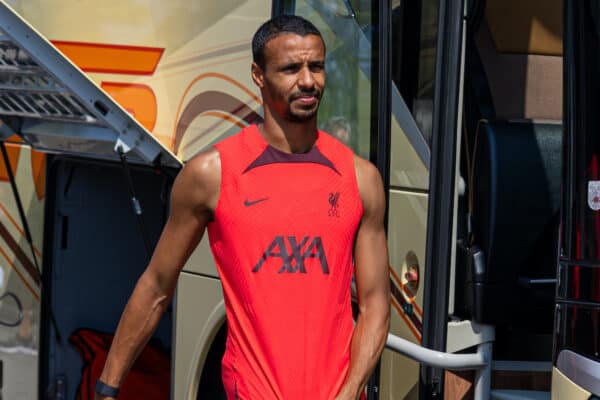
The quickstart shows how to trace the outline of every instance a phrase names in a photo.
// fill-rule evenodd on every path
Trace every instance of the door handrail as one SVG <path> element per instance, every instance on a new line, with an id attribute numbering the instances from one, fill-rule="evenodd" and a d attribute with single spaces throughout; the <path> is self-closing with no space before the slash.
<path id="1" fill-rule="evenodd" d="M 410 341 L 389 333 L 386 342 L 386 347 L 391 350 L 406 356 L 422 364 L 434 367 L 457 371 L 466 370 L 477 370 L 482 369 L 489 365 L 490 361 L 489 356 L 485 355 L 484 347 L 480 345 L 475 353 L 463 354 L 448 353 L 434 350 L 423 347 Z"/>
<path id="2" fill-rule="evenodd" d="M 392 334 L 388 333 L 386 347 L 391 350 L 406 356 L 418 362 L 435 368 L 439 368 L 456 371 L 469 370 L 475 370 L 474 387 L 474 400 L 487 400 L 490 398 L 491 378 L 492 341 L 485 340 L 477 345 L 477 349 L 476 353 L 460 354 L 443 352 L 430 349 L 424 347 Z"/>

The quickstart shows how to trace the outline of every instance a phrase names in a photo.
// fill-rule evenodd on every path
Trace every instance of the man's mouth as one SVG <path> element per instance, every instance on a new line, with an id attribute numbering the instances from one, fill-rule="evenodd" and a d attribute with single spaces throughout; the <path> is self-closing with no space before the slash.
<path id="1" fill-rule="evenodd" d="M 307 105 L 315 103 L 317 101 L 317 97 L 315 96 L 302 96 L 295 99 L 296 100 L 303 104 L 305 104 Z"/>
<path id="2" fill-rule="evenodd" d="M 317 102 L 320 96 L 316 93 L 311 93 L 309 94 L 304 94 L 293 96 L 291 102 L 296 101 L 302 104 L 303 105 L 311 105 Z"/>

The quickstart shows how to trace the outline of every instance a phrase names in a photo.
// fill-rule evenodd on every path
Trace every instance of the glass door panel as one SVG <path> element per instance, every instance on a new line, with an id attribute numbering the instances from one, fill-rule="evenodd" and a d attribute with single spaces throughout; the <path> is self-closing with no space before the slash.
<path id="1" fill-rule="evenodd" d="M 416 2 L 393 2 L 392 7 L 392 24 L 391 29 L 392 41 L 391 62 L 392 84 L 392 107 L 388 241 L 390 252 L 392 299 L 392 333 L 418 344 L 422 342 L 424 285 L 428 212 L 430 150 L 433 121 L 433 101 L 435 85 L 435 72 L 437 33 L 437 12 L 438 2 L 434 0 L 425 0 Z M 382 362 L 381 385 L 381 399 L 419 399 L 419 364 L 405 357 L 386 349 Z"/>

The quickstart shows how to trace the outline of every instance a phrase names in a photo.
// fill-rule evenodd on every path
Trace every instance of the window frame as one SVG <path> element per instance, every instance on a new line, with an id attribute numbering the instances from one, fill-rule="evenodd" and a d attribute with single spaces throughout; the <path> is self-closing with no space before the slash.
<path id="1" fill-rule="evenodd" d="M 456 190 L 456 174 L 458 150 L 459 118 L 460 113 L 463 40 L 463 21 L 464 0 L 440 1 L 438 7 L 438 32 L 444 33 L 437 36 L 437 45 L 435 67 L 435 86 L 431 148 L 431 161 L 429 187 L 425 271 L 424 276 L 423 319 L 422 346 L 439 351 L 446 351 L 446 345 L 452 258 L 455 238 L 454 207 L 457 195 Z M 420 382 L 420 399 L 434 400 L 443 397 L 444 389 L 444 370 L 421 365 Z"/>

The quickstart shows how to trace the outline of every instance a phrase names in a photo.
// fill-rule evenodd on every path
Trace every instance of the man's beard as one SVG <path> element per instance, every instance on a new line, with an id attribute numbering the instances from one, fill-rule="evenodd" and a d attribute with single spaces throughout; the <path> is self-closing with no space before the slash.
<path id="1" fill-rule="evenodd" d="M 289 96 L 288 101 L 289 106 L 286 111 L 286 119 L 291 122 L 297 123 L 301 123 L 309 121 L 315 118 L 317 114 L 320 103 L 321 96 L 322 94 L 320 90 L 316 89 L 309 92 L 296 92 Z M 299 98 L 305 96 L 314 96 L 316 99 L 316 104 L 314 108 L 310 110 L 302 110 L 299 112 L 293 110 L 292 105 L 293 101 Z"/>
<path id="2" fill-rule="evenodd" d="M 295 112 L 290 108 L 288 108 L 286 115 L 286 119 L 291 122 L 297 123 L 301 123 L 309 121 L 316 117 L 318 111 L 318 107 L 317 107 L 313 110 L 311 110 L 307 112 L 303 112 L 301 113 Z"/>

